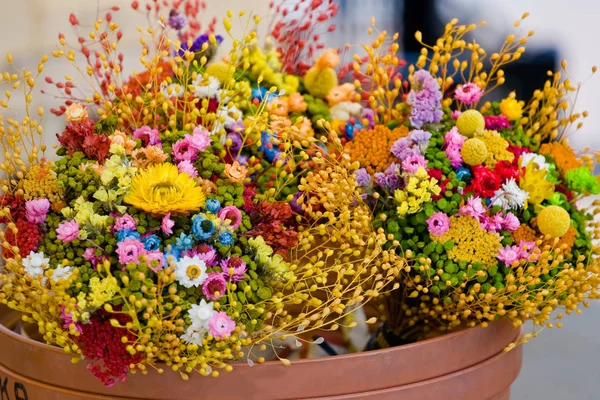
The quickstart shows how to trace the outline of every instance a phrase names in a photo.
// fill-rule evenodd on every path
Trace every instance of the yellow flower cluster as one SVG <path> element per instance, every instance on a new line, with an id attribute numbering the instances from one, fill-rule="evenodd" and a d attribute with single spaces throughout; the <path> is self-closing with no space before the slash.
<path id="1" fill-rule="evenodd" d="M 112 277 L 106 277 L 101 280 L 97 277 L 90 278 L 90 292 L 88 295 L 87 306 L 93 309 L 100 308 L 103 304 L 111 300 L 118 291 L 119 287 L 117 283 L 116 278 Z"/>
<path id="2" fill-rule="evenodd" d="M 443 243 L 450 241 L 454 243 L 454 247 L 448 251 L 449 257 L 455 261 L 466 261 L 472 263 L 478 262 L 486 266 L 496 265 L 498 262 L 497 258 L 498 251 L 501 246 L 501 238 L 497 233 L 489 232 L 482 228 L 477 220 L 470 216 L 451 216 L 450 228 L 443 236 L 432 236 L 433 240 Z"/>
<path id="3" fill-rule="evenodd" d="M 512 162 L 515 155 L 507 150 L 508 143 L 497 131 L 485 131 L 480 133 L 475 133 L 475 137 L 483 141 L 487 149 L 487 158 L 485 162 L 486 167 L 493 169 L 498 161 L 504 160 L 507 161 Z"/>
<path id="4" fill-rule="evenodd" d="M 554 193 L 555 185 L 545 179 L 547 174 L 546 170 L 540 168 L 532 161 L 526 166 L 524 174 L 521 177 L 519 183 L 520 188 L 530 193 L 527 202 L 533 205 L 538 205 L 543 201 L 552 197 Z"/>
<path id="5" fill-rule="evenodd" d="M 23 191 L 23 198 L 26 200 L 30 200 L 40 198 L 48 198 L 52 205 L 57 204 L 61 201 L 61 192 L 57 186 L 57 180 L 54 171 L 52 171 L 52 163 L 44 160 L 39 164 L 32 164 L 20 183 L 20 186 Z"/>
<path id="6" fill-rule="evenodd" d="M 523 111 L 523 107 L 524 103 L 522 101 L 518 101 L 514 98 L 515 94 L 511 92 L 511 95 L 501 101 L 499 106 L 502 114 L 510 121 L 514 121 L 522 117 Z"/>
<path id="7" fill-rule="evenodd" d="M 265 54 L 260 46 L 254 42 L 248 49 L 247 55 L 242 58 L 242 62 L 247 62 L 250 67 L 249 71 L 256 76 L 262 76 L 265 83 L 275 86 L 286 93 L 290 93 L 297 92 L 300 81 L 297 76 L 285 74 L 278 72 L 281 68 L 278 54 L 274 48 Z"/>
<path id="8" fill-rule="evenodd" d="M 403 190 L 397 189 L 394 193 L 394 199 L 398 204 L 397 213 L 402 216 L 415 213 L 419 211 L 424 203 L 430 202 L 432 194 L 437 195 L 441 192 L 441 188 L 437 184 L 437 180 L 434 178 L 430 178 L 425 168 L 420 167 L 415 174 L 409 177 L 406 186 Z"/>

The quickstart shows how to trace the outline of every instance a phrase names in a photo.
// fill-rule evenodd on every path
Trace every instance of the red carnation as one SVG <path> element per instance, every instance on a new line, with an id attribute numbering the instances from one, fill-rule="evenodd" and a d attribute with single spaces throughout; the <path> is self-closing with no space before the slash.
<path id="1" fill-rule="evenodd" d="M 513 178 L 518 181 L 520 176 L 520 172 L 519 168 L 512 163 L 505 160 L 502 160 L 497 162 L 495 169 L 495 172 L 501 177 L 503 181 Z"/>
<path id="2" fill-rule="evenodd" d="M 495 172 L 490 170 L 483 166 L 479 165 L 472 168 L 474 177 L 471 183 L 471 187 L 474 192 L 478 195 L 482 197 L 492 197 L 495 191 L 499 189 L 501 184 L 501 179 Z"/>

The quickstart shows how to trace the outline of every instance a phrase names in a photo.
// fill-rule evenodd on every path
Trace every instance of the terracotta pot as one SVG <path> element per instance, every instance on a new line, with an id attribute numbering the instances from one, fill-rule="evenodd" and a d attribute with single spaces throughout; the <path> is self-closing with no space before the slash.
<path id="1" fill-rule="evenodd" d="M 504 352 L 505 346 L 518 338 L 520 332 L 504 321 L 494 322 L 487 328 L 473 328 L 413 344 L 387 349 L 348 355 L 297 361 L 287 368 L 278 362 L 269 362 L 259 366 L 237 365 L 231 373 L 223 372 L 218 379 L 192 375 L 188 382 L 183 382 L 178 374 L 167 372 L 161 375 L 152 371 L 147 375 L 136 374 L 110 388 L 106 388 L 89 373 L 83 364 L 72 364 L 69 357 L 59 349 L 25 338 L 11 330 L 19 320 L 18 314 L 3 308 L 0 315 L 0 399 L 21 400 L 156 399 L 188 400 L 213 399 L 256 399 L 264 400 L 287 399 L 307 399 L 440 400 L 509 400 L 510 386 L 520 372 L 522 357 L 521 346 L 510 352 Z"/>

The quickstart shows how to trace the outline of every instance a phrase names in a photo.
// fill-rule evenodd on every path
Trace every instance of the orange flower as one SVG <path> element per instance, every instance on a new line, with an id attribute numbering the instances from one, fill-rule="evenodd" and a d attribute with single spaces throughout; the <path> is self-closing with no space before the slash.
<path id="1" fill-rule="evenodd" d="M 227 164 L 225 167 L 225 173 L 229 180 L 233 182 L 242 182 L 245 180 L 247 173 L 247 168 L 243 166 L 236 161 L 232 164 Z"/>
<path id="2" fill-rule="evenodd" d="M 334 68 L 338 66 L 340 62 L 340 58 L 336 49 L 328 49 L 318 58 L 316 60 L 316 66 L 320 68 Z"/>
<path id="3" fill-rule="evenodd" d="M 292 112 L 302 112 L 306 110 L 307 108 L 307 104 L 304 100 L 304 96 L 297 92 L 293 92 L 295 93 L 290 94 L 289 99 L 288 97 L 289 109 Z"/>
<path id="4" fill-rule="evenodd" d="M 165 161 L 168 157 L 159 146 L 148 146 L 148 147 L 137 149 L 132 152 L 133 164 L 136 168 L 144 169 L 151 165 L 161 163 Z"/>
<path id="5" fill-rule="evenodd" d="M 362 130 L 356 133 L 355 139 L 346 144 L 345 150 L 350 156 L 353 161 L 359 161 L 362 167 L 366 168 L 369 173 L 382 172 L 395 160 L 390 151 L 392 144 L 398 139 L 408 135 L 408 128 L 403 125 L 391 130 L 384 125 L 377 125 L 371 130 Z"/>
<path id="6" fill-rule="evenodd" d="M 568 144 L 560 142 L 552 142 L 550 143 L 544 143 L 540 148 L 540 154 L 549 155 L 554 160 L 559 171 L 563 176 L 570 170 L 581 167 L 581 161 L 578 159 L 573 150 Z"/>
<path id="7" fill-rule="evenodd" d="M 76 123 L 84 121 L 88 118 L 87 108 L 78 103 L 73 103 L 66 109 L 65 114 L 65 119 L 70 122 L 74 122 Z"/>
<path id="8" fill-rule="evenodd" d="M 280 116 L 287 116 L 289 111 L 289 105 L 287 97 L 279 97 L 274 99 L 267 104 L 267 108 L 270 114 Z"/>
<path id="9" fill-rule="evenodd" d="M 356 93 L 354 84 L 350 83 L 345 83 L 335 87 L 331 89 L 326 98 L 330 106 L 333 106 L 339 103 L 346 101 L 353 101 Z"/>
<path id="10" fill-rule="evenodd" d="M 128 138 L 125 133 L 121 132 L 122 131 L 115 130 L 114 134 L 108 137 L 110 138 L 112 144 L 118 144 L 122 146 L 125 150 L 127 154 L 130 154 L 133 149 L 135 148 L 136 144 L 136 142 L 132 139 Z"/>

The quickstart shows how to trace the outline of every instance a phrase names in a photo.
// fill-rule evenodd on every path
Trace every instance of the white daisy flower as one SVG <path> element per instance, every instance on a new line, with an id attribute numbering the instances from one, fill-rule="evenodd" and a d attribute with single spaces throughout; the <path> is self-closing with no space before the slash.
<path id="1" fill-rule="evenodd" d="M 202 98 L 211 98 L 216 97 L 219 92 L 221 84 L 219 80 L 215 77 L 209 76 L 208 78 L 208 82 L 199 80 L 195 83 L 195 89 L 194 93 L 195 97 Z"/>
<path id="2" fill-rule="evenodd" d="M 52 274 L 51 279 L 56 282 L 57 282 L 62 279 L 68 279 L 72 274 L 73 267 L 69 266 L 63 267 L 60 263 L 54 270 Z"/>
<path id="3" fill-rule="evenodd" d="M 205 262 L 197 256 L 192 257 L 186 256 L 179 260 L 176 264 L 175 272 L 177 281 L 183 286 L 187 288 L 196 287 L 200 286 L 208 276 L 206 270 Z"/>
<path id="4" fill-rule="evenodd" d="M 202 347 L 202 339 L 208 334 L 208 329 L 203 327 L 198 327 L 191 325 L 193 326 L 188 327 L 184 334 L 181 335 L 181 339 L 186 343 L 195 344 Z"/>
<path id="5" fill-rule="evenodd" d="M 49 258 L 45 258 L 43 252 L 38 253 L 31 251 L 27 257 L 22 260 L 25 272 L 33 278 L 37 278 L 38 276 L 43 275 L 44 269 L 48 267 L 49 263 Z"/>
<path id="6" fill-rule="evenodd" d="M 192 323 L 192 326 L 197 327 L 208 328 L 208 321 L 215 312 L 214 309 L 214 302 L 206 302 L 203 298 L 199 305 L 192 305 L 191 308 L 188 312 L 190 319 Z"/>
<path id="7" fill-rule="evenodd" d="M 182 98 L 185 92 L 185 88 L 183 85 L 179 84 L 170 84 L 163 87 L 162 92 L 166 98 L 175 97 Z"/>
<path id="8" fill-rule="evenodd" d="M 511 178 L 504 183 L 499 190 L 496 191 L 494 195 L 495 199 L 492 205 L 501 206 L 507 209 L 517 209 L 522 207 L 529 196 L 528 192 L 520 188 L 514 178 Z"/>
<path id="9" fill-rule="evenodd" d="M 545 157 L 541 155 L 534 153 L 526 153 L 521 155 L 520 160 L 520 167 L 526 167 L 531 161 L 539 167 L 539 169 L 548 171 L 550 165 L 546 161 Z"/>

